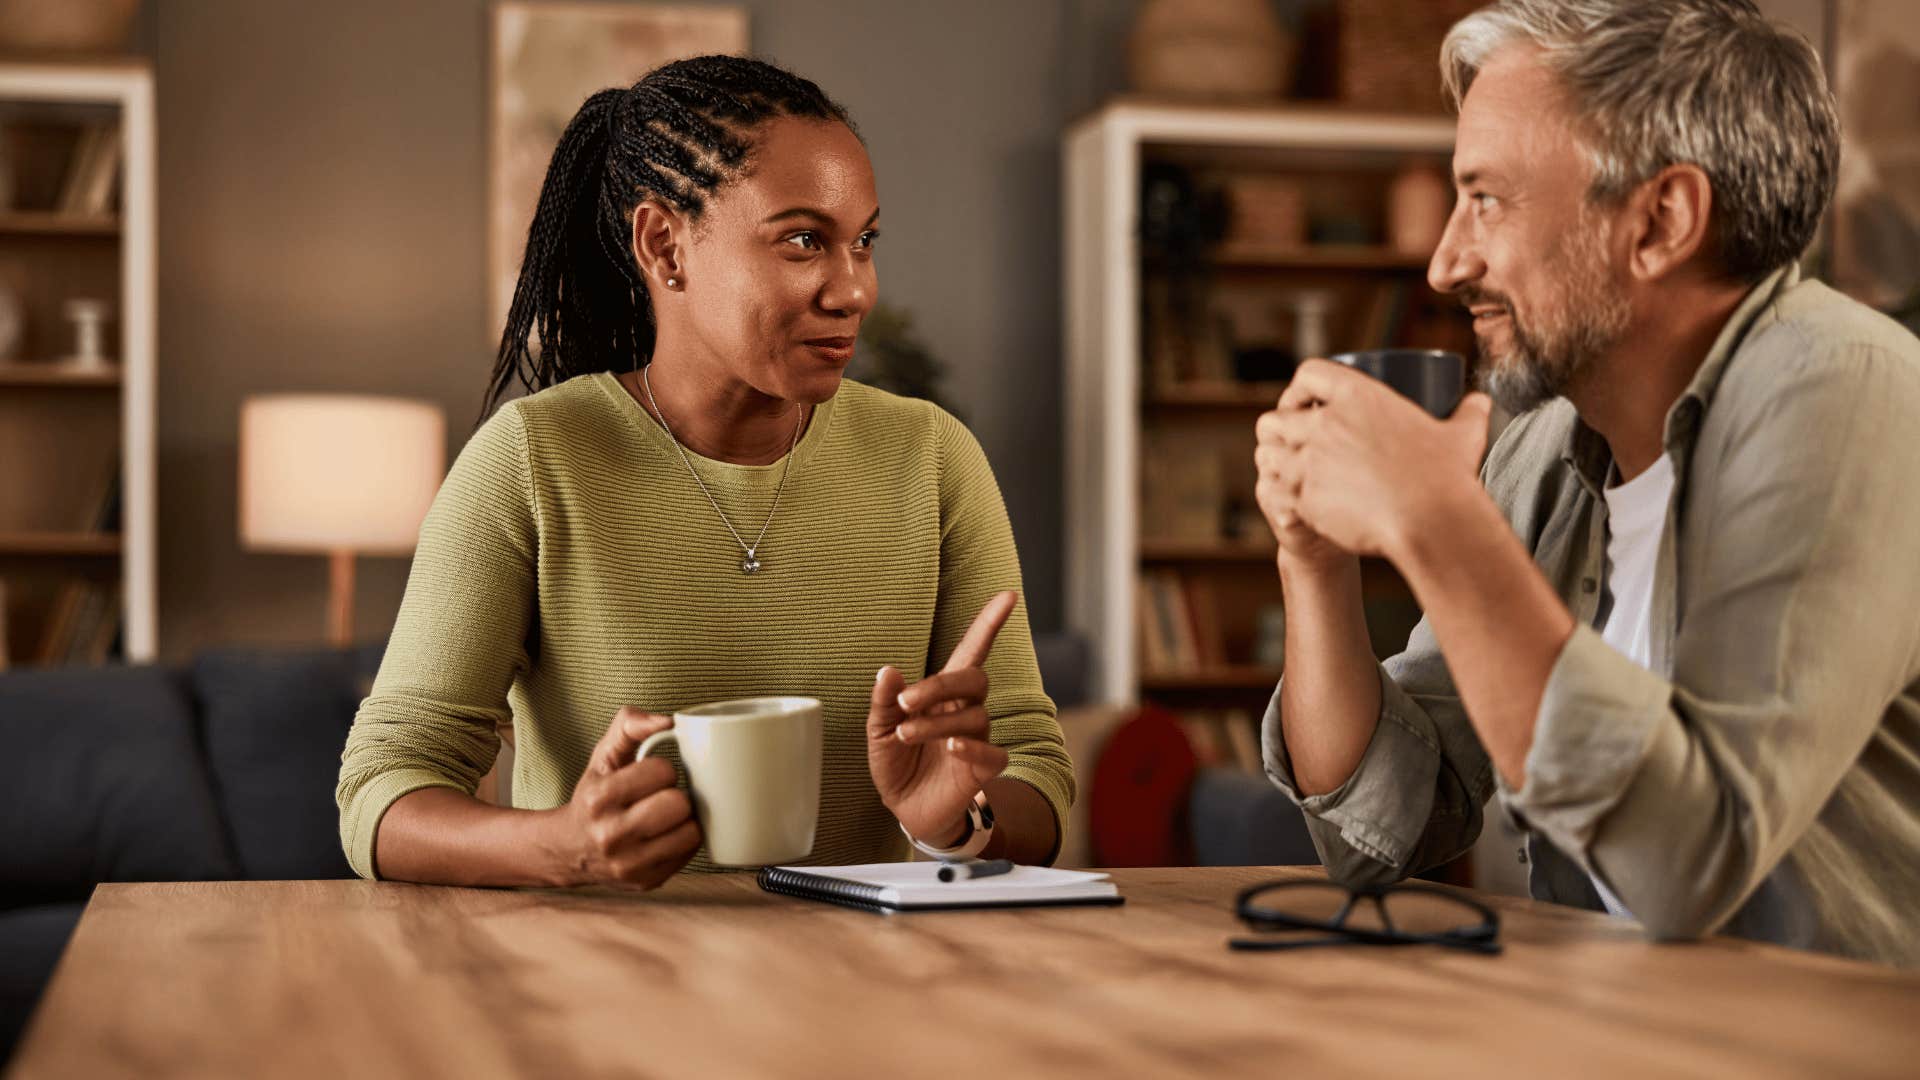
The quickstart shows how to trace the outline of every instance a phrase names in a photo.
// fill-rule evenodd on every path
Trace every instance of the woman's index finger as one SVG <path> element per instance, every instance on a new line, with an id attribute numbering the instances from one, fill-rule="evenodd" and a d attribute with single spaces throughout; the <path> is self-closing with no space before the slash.
<path id="1" fill-rule="evenodd" d="M 990 651 L 995 639 L 1017 604 L 1019 594 L 1010 590 L 995 595 L 978 614 L 942 670 L 948 672 L 982 665 Z"/>

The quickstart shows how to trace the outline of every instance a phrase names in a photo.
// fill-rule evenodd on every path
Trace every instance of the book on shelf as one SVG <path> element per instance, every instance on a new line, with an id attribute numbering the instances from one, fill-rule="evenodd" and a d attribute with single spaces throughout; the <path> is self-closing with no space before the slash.
<path id="1" fill-rule="evenodd" d="M 1170 570 L 1154 570 L 1141 573 L 1136 587 L 1136 627 L 1141 639 L 1141 652 L 1144 670 L 1156 674 L 1190 673 L 1226 664 L 1227 659 L 1219 606 L 1212 582 Z"/>
<path id="2" fill-rule="evenodd" d="M 1199 765 L 1210 767 L 1224 767 L 1258 774 L 1264 767 L 1258 745 L 1255 718 L 1244 709 L 1219 710 L 1189 710 L 1180 714 L 1180 725 Z"/>
<path id="3" fill-rule="evenodd" d="M 38 666 L 99 665 L 111 659 L 120 627 L 120 596 L 118 585 L 75 580 L 61 587 L 50 609 L 35 658 Z"/>
<path id="4" fill-rule="evenodd" d="M 61 213 L 85 217 L 105 217 L 112 211 L 114 186 L 121 164 L 121 132 L 118 120 L 89 124 L 82 130 L 69 164 L 56 207 Z"/>
<path id="5" fill-rule="evenodd" d="M 1242 709 L 1229 709 L 1223 714 L 1222 725 L 1232 749 L 1232 758 L 1243 771 L 1258 773 L 1264 772 L 1264 762 L 1259 743 L 1259 719 Z"/>
<path id="6" fill-rule="evenodd" d="M 1360 348 L 1380 348 L 1391 347 L 1401 339 L 1408 312 L 1408 285 L 1404 279 L 1397 278 L 1374 286 L 1357 333 Z"/>
<path id="7" fill-rule="evenodd" d="M 1147 670 L 1159 673 L 1172 673 L 1194 670 L 1199 664 L 1196 643 L 1192 632 L 1191 617 L 1177 575 L 1167 571 L 1149 571 L 1142 576 L 1139 607 L 1143 613 L 1143 657 Z"/>
<path id="8" fill-rule="evenodd" d="M 1167 671 L 1173 666 L 1165 636 L 1161 633 L 1152 589 L 1147 575 L 1143 573 L 1136 578 L 1134 604 L 1137 651 L 1142 669 L 1150 673 Z"/>
<path id="9" fill-rule="evenodd" d="M 120 464 L 116 461 L 110 464 L 109 469 L 99 480 L 89 501 L 84 504 L 84 518 L 78 523 L 81 531 L 99 534 L 110 534 L 120 532 L 122 493 L 122 476 Z"/>

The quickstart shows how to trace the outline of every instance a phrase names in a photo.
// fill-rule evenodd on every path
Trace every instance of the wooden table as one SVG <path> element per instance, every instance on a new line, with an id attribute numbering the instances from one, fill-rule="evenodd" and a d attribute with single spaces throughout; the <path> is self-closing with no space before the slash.
<path id="1" fill-rule="evenodd" d="M 1630 924 L 1569 909 L 1499 898 L 1507 954 L 1493 958 L 1427 948 L 1342 948 L 1261 954 L 1228 952 L 1233 893 L 1262 878 L 1318 875 L 1299 868 L 1116 870 L 1127 906 L 879 916 L 760 893 L 749 875 L 685 877 L 652 894 L 477 890 L 356 882 L 203 883 L 100 886 L 13 1063 L 13 1077 L 208 1076 L 766 1076 L 1323 1076 L 1332 1074 L 1821 1076 L 1914 1075 L 1920 1068 L 1920 974 L 1736 941 L 1650 946 Z"/>

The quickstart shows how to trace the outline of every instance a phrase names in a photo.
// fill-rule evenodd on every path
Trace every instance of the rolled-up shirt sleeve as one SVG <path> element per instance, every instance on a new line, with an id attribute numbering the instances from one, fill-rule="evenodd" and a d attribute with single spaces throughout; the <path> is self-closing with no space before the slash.
<path id="1" fill-rule="evenodd" d="M 1675 633 L 1671 679 L 1633 664 L 1586 627 L 1576 630 L 1557 658 L 1538 712 L 1522 790 L 1501 792 L 1508 807 L 1608 886 L 1655 937 L 1690 937 L 1712 932 L 1728 920 L 1809 829 L 1878 733 L 1888 706 L 1916 678 L 1920 646 L 1914 611 L 1920 596 L 1920 507 L 1911 479 L 1920 473 L 1920 440 L 1911 435 L 1912 418 L 1920 413 L 1920 369 L 1902 356 L 1863 346 L 1773 349 L 1744 363 L 1790 357 L 1763 389 L 1722 395 L 1696 447 L 1688 519 L 1713 533 L 1685 538 L 1697 557 L 1681 560 L 1685 606 Z"/>
<path id="2" fill-rule="evenodd" d="M 1331 877 L 1349 885 L 1391 882 L 1445 863 L 1472 847 L 1482 827 L 1482 808 L 1492 793 L 1492 765 L 1469 725 L 1429 627 L 1423 619 L 1412 634 L 1407 649 L 1380 667 L 1381 708 L 1374 732 L 1357 767 L 1341 786 L 1320 795 L 1300 796 L 1281 727 L 1281 691 L 1276 689 L 1262 724 L 1264 759 L 1268 777 L 1302 808 L 1311 838 Z"/>

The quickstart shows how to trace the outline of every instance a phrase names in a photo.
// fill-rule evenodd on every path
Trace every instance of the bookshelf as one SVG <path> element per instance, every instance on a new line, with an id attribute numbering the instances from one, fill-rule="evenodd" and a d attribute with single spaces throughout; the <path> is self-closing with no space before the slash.
<path id="1" fill-rule="evenodd" d="M 1282 309 L 1312 291 L 1326 351 L 1417 343 L 1471 351 L 1471 326 L 1425 286 L 1426 253 L 1394 241 L 1384 219 L 1398 178 L 1421 169 L 1444 176 L 1454 137 L 1450 118 L 1366 114 L 1328 108 L 1203 107 L 1122 98 L 1071 126 L 1063 145 L 1065 236 L 1067 622 L 1094 643 L 1094 700 L 1119 706 L 1149 701 L 1184 714 L 1227 718 L 1230 725 L 1256 722 L 1280 675 L 1284 646 L 1274 543 L 1253 501 L 1253 423 L 1285 391 L 1284 375 L 1247 364 L 1246 333 L 1213 313 L 1231 301 Z M 1271 193 L 1258 216 L 1231 202 L 1227 222 L 1198 255 L 1157 246 L 1146 208 L 1155 178 L 1173 172 L 1191 180 L 1191 189 Z M 1388 563 L 1362 562 L 1369 632 L 1380 656 L 1399 651 L 1418 616 L 1410 591 Z M 1246 220 L 1299 226 L 1292 236 L 1241 227 Z M 1280 339 L 1296 344 L 1308 314 L 1302 310 Z M 1176 309 L 1166 301 L 1177 287 L 1187 299 Z"/>
<path id="2" fill-rule="evenodd" d="M 155 516 L 155 133 L 153 79 L 144 60 L 0 62 L 0 286 L 12 299 L 19 329 L 0 357 L 0 668 L 152 660 L 157 656 Z M 105 301 L 101 340 L 105 364 L 81 366 L 70 360 L 78 348 L 74 301 Z"/>

